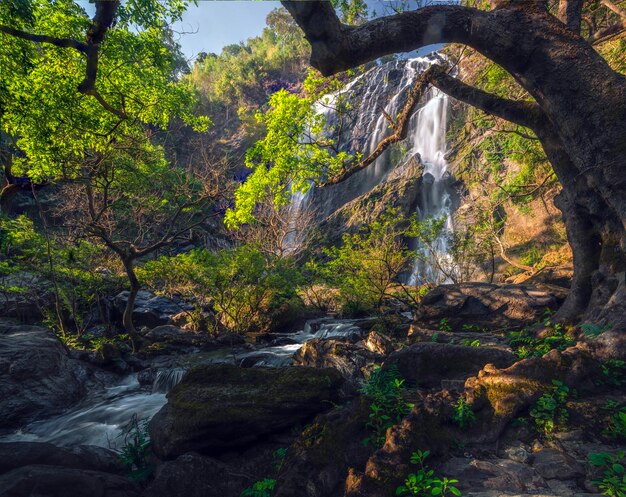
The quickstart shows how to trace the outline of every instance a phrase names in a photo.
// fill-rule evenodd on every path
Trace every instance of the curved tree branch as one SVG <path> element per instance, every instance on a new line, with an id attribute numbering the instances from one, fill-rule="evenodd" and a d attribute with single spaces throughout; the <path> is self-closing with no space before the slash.
<path id="1" fill-rule="evenodd" d="M 449 75 L 444 67 L 440 65 L 433 65 L 418 77 L 410 91 L 406 102 L 396 121 L 385 115 L 394 133 L 381 141 L 370 155 L 357 163 L 349 166 L 341 173 L 328 179 L 318 186 L 327 186 L 341 182 L 373 163 L 389 146 L 406 138 L 408 131 L 410 118 L 428 88 L 429 83 L 436 87 L 453 98 L 471 105 L 491 114 L 534 131 L 545 124 L 547 119 L 538 105 L 532 102 L 508 100 L 472 87 Z"/>
<path id="2" fill-rule="evenodd" d="M 488 17 L 489 13 L 471 8 L 453 5 L 439 5 L 372 20 L 360 26 L 342 25 L 329 1 L 308 1 L 286 0 L 282 2 L 304 32 L 312 48 L 311 63 L 326 76 L 351 67 L 359 65 L 387 54 L 409 51 L 424 45 L 448 42 L 457 42 L 472 45 L 476 35 L 475 28 L 472 24 L 475 20 Z"/>
<path id="3" fill-rule="evenodd" d="M 580 33 L 582 17 L 582 11 L 584 0 L 560 0 L 558 10 L 557 16 L 567 27 L 567 28 L 576 33 Z"/>
<path id="4" fill-rule="evenodd" d="M 87 44 L 74 39 L 66 38 L 59 38 L 51 36 L 34 34 L 21 30 L 10 27 L 11 26 L 0 25 L 0 31 L 9 35 L 37 43 L 45 43 L 54 45 L 63 48 L 73 48 L 82 53 L 86 53 L 88 48 Z"/>

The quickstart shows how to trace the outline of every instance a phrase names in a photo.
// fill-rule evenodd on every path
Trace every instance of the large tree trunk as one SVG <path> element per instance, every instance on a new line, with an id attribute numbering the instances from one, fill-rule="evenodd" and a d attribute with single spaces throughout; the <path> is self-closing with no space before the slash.
<path id="1" fill-rule="evenodd" d="M 495 10 L 487 12 L 460 6 L 434 6 L 371 21 L 357 28 L 341 25 L 328 2 L 283 2 L 303 29 L 312 46 L 312 63 L 326 74 L 352 67 L 386 54 L 407 51 L 432 43 L 458 42 L 470 46 L 508 71 L 538 102 L 508 106 L 509 101 L 491 102 L 496 107 L 482 106 L 487 111 L 529 127 L 537 133 L 564 188 L 560 202 L 575 260 L 575 274 L 572 291 L 560 315 L 571 320 L 580 317 L 611 323 L 616 331 L 626 332 L 626 318 L 620 296 L 625 292 L 626 244 L 626 78 L 611 69 L 603 58 L 576 32 L 578 1 L 563 2 L 563 18 L 568 27 L 549 13 L 541 0 L 501 0 Z M 489 96 L 473 94 L 469 89 L 433 83 L 453 97 L 480 107 Z"/>
<path id="2" fill-rule="evenodd" d="M 123 315 L 122 323 L 132 342 L 133 350 L 134 352 L 140 347 L 141 339 L 135 328 L 132 317 L 136 298 L 140 289 L 140 285 L 134 269 L 134 261 L 131 257 L 123 259 L 123 264 L 130 283 L 130 286 L 128 298 Z"/>

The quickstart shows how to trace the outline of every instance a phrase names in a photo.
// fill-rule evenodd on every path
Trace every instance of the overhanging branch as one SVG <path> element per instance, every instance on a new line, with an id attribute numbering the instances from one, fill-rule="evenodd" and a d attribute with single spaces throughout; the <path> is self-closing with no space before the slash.
<path id="1" fill-rule="evenodd" d="M 54 45 L 63 48 L 72 48 L 82 53 L 86 53 L 88 49 L 87 44 L 71 38 L 59 38 L 51 36 L 35 34 L 30 33 L 4 25 L 0 25 L 0 32 L 19 38 L 36 43 L 45 43 Z"/>

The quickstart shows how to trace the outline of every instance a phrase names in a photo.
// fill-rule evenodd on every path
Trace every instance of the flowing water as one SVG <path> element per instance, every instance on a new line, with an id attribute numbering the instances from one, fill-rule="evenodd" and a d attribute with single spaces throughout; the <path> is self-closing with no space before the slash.
<path id="1" fill-rule="evenodd" d="M 418 154 L 424 166 L 422 189 L 416 210 L 419 219 L 442 219 L 444 224 L 442 232 L 433 243 L 434 258 L 445 261 L 448 251 L 448 236 L 452 229 L 453 199 L 454 195 L 446 162 L 446 133 L 448 114 L 448 96 L 431 87 L 417 112 L 410 118 L 408 135 L 402 146 L 407 150 L 401 157 L 389 149 L 369 166 L 340 184 L 321 188 L 312 187 L 304 194 L 294 194 L 291 206 L 292 219 L 296 219 L 305 209 L 314 212 L 317 219 L 325 219 L 342 206 L 385 181 L 390 171 L 406 162 Z M 339 150 L 351 153 L 359 151 L 367 157 L 391 131 L 385 113 L 389 116 L 396 116 L 402 110 L 408 93 L 418 76 L 435 63 L 443 61 L 439 54 L 429 56 L 393 61 L 376 67 L 355 79 L 339 92 L 322 98 L 316 106 L 317 113 L 324 115 L 328 129 L 333 129 L 340 116 L 332 109 L 339 96 L 345 94 L 354 112 L 354 118 L 349 129 L 342 134 L 338 140 Z M 425 281 L 442 283 L 445 279 L 432 262 L 416 263 L 408 278 L 410 285 Z M 287 241 L 287 250 L 293 250 L 303 240 L 295 234 Z"/>
<path id="2" fill-rule="evenodd" d="M 127 376 L 114 386 L 90 392 L 84 400 L 61 415 L 32 423 L 20 431 L 0 438 L 0 442 L 23 441 L 50 442 L 60 446 L 96 445 L 118 450 L 124 443 L 121 432 L 134 416 L 140 419 L 149 419 L 157 413 L 166 402 L 166 393 L 179 382 L 187 371 L 187 367 L 163 368 L 158 371 L 152 386 L 141 386 L 137 379 L 137 373 Z M 244 351 L 236 349 L 226 349 L 205 353 L 193 354 L 184 358 L 191 364 L 207 364 L 226 363 L 242 365 L 249 367 L 272 367 L 287 366 L 291 364 L 293 354 L 298 351 L 307 340 L 314 338 L 325 338 L 344 337 L 356 335 L 361 337 L 362 331 L 356 324 L 357 320 L 337 320 L 329 318 L 308 321 L 302 330 L 292 334 L 276 335 L 276 340 L 288 342 L 282 345 L 269 345 L 254 351 Z"/>

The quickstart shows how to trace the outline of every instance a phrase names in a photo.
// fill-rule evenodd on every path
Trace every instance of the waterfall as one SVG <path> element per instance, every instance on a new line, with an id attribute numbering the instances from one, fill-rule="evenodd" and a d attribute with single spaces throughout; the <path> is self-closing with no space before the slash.
<path id="1" fill-rule="evenodd" d="M 446 136 L 448 105 L 448 97 L 436 88 L 430 88 L 427 103 L 411 118 L 411 128 L 412 154 L 418 153 L 424 166 L 423 183 L 420 202 L 417 209 L 418 218 L 422 221 L 428 219 L 444 219 L 443 229 L 433 244 L 434 252 L 431 257 L 445 262 L 448 257 L 448 244 L 449 234 L 453 231 L 452 216 L 453 211 L 452 200 L 452 192 L 449 185 L 447 171 L 447 162 L 445 158 L 446 148 Z M 417 260 L 409 280 L 409 284 L 418 284 L 423 281 L 437 283 L 442 283 L 447 279 L 432 261 L 421 261 Z"/>
<path id="2" fill-rule="evenodd" d="M 172 368 L 158 371 L 152 386 L 152 393 L 167 393 L 180 382 L 187 371 L 185 368 Z"/>
<path id="3" fill-rule="evenodd" d="M 365 169 L 355 174 L 340 184 L 319 188 L 311 187 L 305 194 L 297 193 L 293 196 L 290 208 L 291 218 L 296 226 L 298 215 L 305 210 L 314 211 L 316 219 L 323 220 L 350 201 L 366 193 L 386 180 L 389 172 L 418 154 L 424 166 L 423 184 L 419 204 L 416 208 L 419 220 L 433 218 L 446 220 L 443 231 L 433 245 L 438 261 L 445 261 L 448 250 L 448 235 L 452 231 L 453 191 L 450 187 L 450 179 L 445 158 L 448 97 L 433 87 L 427 94 L 421 108 L 410 118 L 408 137 L 403 144 L 408 151 L 401 159 L 387 150 Z M 338 140 L 339 150 L 351 153 L 361 151 L 365 157 L 372 152 L 383 139 L 391 134 L 389 123 L 381 109 L 388 115 L 394 117 L 402 110 L 408 93 L 418 76 L 435 63 L 442 62 L 443 57 L 436 53 L 429 56 L 394 61 L 377 66 L 349 83 L 344 89 L 324 97 L 316 105 L 317 112 L 325 116 L 327 128 L 331 129 L 339 117 L 332 107 L 339 95 L 346 95 L 355 115 L 348 130 Z M 439 283 L 446 279 L 432 265 L 423 261 L 416 264 L 408 278 L 409 283 L 414 284 L 426 281 Z M 296 232 L 288 240 L 289 249 L 294 249 L 301 241 Z"/>

